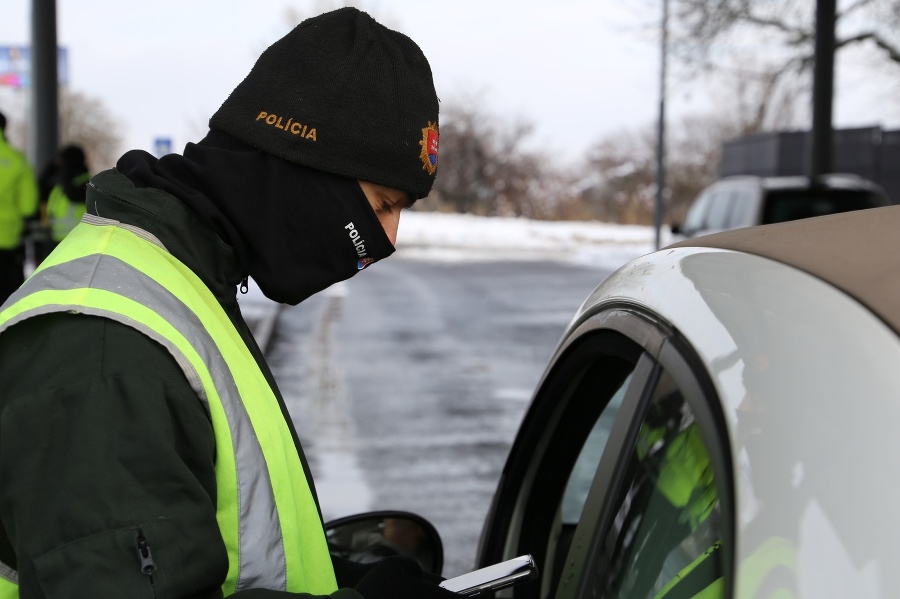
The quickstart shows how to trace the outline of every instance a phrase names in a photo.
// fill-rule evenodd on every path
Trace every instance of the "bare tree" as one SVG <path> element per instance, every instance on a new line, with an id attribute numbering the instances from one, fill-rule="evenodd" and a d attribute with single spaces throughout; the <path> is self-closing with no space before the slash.
<path id="1" fill-rule="evenodd" d="M 493 185 L 490 180 L 489 155 L 491 151 L 487 146 L 487 142 L 482 135 L 485 131 L 481 129 L 482 125 L 491 126 L 474 108 L 456 108 L 443 106 L 441 112 L 439 160 L 438 172 L 433 193 L 438 196 L 438 204 L 451 207 L 453 211 L 461 213 L 475 213 L 491 203 L 493 195 Z"/>
<path id="2" fill-rule="evenodd" d="M 649 126 L 640 130 L 622 131 L 604 136 L 588 151 L 588 178 L 585 182 L 582 194 L 583 201 L 592 208 L 595 217 L 603 221 L 630 224 L 647 222 L 652 209 L 655 191 L 655 145 L 653 128 Z"/>
<path id="3" fill-rule="evenodd" d="M 89 165 L 94 172 L 114 166 L 122 150 L 121 124 L 115 120 L 101 100 L 76 91 L 61 88 L 59 102 L 60 145 L 75 144 L 82 146 L 87 156 Z M 27 106 L 27 94 L 22 94 L 18 101 L 13 103 L 14 109 L 10 117 L 10 139 L 23 150 L 27 150 L 28 129 Z M 38 172 L 48 165 L 33 165 Z"/>
<path id="4" fill-rule="evenodd" d="M 736 41 L 747 44 L 746 48 L 756 52 L 760 50 L 759 41 L 775 42 L 786 51 L 782 56 L 782 65 L 798 61 L 808 63 L 813 57 L 815 18 L 815 3 L 808 0 L 672 0 L 673 21 L 676 25 L 673 36 L 673 48 L 680 49 L 689 59 L 707 60 Z M 836 49 L 867 43 L 884 58 L 900 66 L 900 4 L 895 0 L 847 0 L 839 3 L 836 18 Z M 768 53 L 776 48 L 766 47 Z"/>
<path id="5" fill-rule="evenodd" d="M 678 122 L 669 143 L 667 172 L 666 215 L 668 222 L 681 222 L 687 210 L 700 191 L 715 181 L 719 175 L 723 142 L 746 133 L 743 123 L 734 119 L 729 110 L 722 113 L 703 115 L 687 115 Z"/>
<path id="6" fill-rule="evenodd" d="M 533 125 L 525 121 L 509 121 L 488 112 L 479 101 L 468 99 L 456 103 L 444 102 L 441 108 L 439 169 L 432 198 L 421 207 L 484 215 L 523 216 L 538 218 L 551 218 L 560 199 L 559 191 L 567 186 L 546 157 L 527 147 L 526 141 L 533 131 Z"/>
<path id="7" fill-rule="evenodd" d="M 582 180 L 580 196 L 583 203 L 590 208 L 593 217 L 601 220 L 626 224 L 652 224 L 656 194 L 656 124 L 634 131 L 624 131 L 606 136 L 596 143 L 589 152 L 586 180 Z M 686 116 L 671 126 L 667 142 L 667 174 L 666 209 L 669 222 L 680 222 L 688 206 L 701 190 L 717 178 L 722 142 L 734 136 L 737 130 L 735 123 L 727 118 L 714 115 Z"/>
<path id="8" fill-rule="evenodd" d="M 60 137 L 61 145 L 72 144 L 80 145 L 85 151 L 91 169 L 95 172 L 114 166 L 121 152 L 122 146 L 121 127 L 111 116 L 109 112 L 99 99 L 89 97 L 79 92 L 65 90 L 60 97 Z"/>
<path id="9" fill-rule="evenodd" d="M 798 73 L 794 76 L 785 76 L 785 71 L 778 67 L 761 66 L 752 70 L 733 70 L 723 73 L 713 91 L 715 105 L 729 107 L 730 125 L 736 135 L 745 135 L 770 130 L 788 129 L 802 127 L 809 121 L 809 104 L 804 101 L 808 94 L 810 83 L 809 73 Z"/>
<path id="10" fill-rule="evenodd" d="M 753 87 L 753 92 L 747 96 L 752 102 L 744 105 L 746 131 L 776 128 L 797 121 L 793 111 L 799 98 L 809 98 L 815 39 L 815 2 L 808 0 L 670 0 L 672 6 L 670 40 L 672 54 L 689 74 L 710 73 L 733 75 L 745 90 Z M 900 3 L 896 0 L 839 0 L 836 18 L 836 51 L 853 47 L 867 54 L 872 65 L 887 64 L 900 76 Z"/>

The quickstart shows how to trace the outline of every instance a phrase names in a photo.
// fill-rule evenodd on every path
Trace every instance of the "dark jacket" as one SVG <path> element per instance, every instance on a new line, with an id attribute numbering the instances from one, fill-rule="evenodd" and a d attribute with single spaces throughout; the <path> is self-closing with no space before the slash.
<path id="1" fill-rule="evenodd" d="M 161 345 L 128 326 L 101 317 L 67 314 L 37 316 L 10 327 L 0 338 L 0 561 L 14 565 L 19 573 L 21 597 L 62 596 L 118 597 L 220 597 L 228 560 L 216 520 L 215 447 L 212 425 L 201 403 L 171 355 Z M 133 225 L 153 234 L 208 286 L 228 314 L 274 390 L 313 489 L 310 473 L 286 408 L 269 369 L 240 312 L 235 289 L 241 278 L 233 252 L 177 198 L 153 188 L 136 189 L 128 179 L 112 170 L 95 176 L 87 194 L 87 212 Z M 134 538 L 151 530 L 155 540 L 151 548 L 157 567 L 152 583 L 141 571 Z M 234 595 L 246 598 L 300 595 L 250 590 Z M 345 588 L 331 596 L 358 599 L 360 594 Z"/>

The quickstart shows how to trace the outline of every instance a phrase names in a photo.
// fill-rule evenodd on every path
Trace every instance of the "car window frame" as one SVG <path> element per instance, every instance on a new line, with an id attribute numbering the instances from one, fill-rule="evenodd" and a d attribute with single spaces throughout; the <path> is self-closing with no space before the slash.
<path id="1" fill-rule="evenodd" d="M 733 464 L 725 418 L 711 379 L 690 344 L 675 331 L 671 331 L 664 339 L 655 356 L 650 352 L 642 356 L 635 373 L 641 368 L 646 376 L 643 389 L 630 389 L 624 400 L 598 468 L 565 563 L 566 577 L 560 580 L 553 596 L 559 599 L 585 599 L 596 596 L 594 591 L 602 574 L 590 567 L 599 560 L 602 541 L 611 525 L 618 506 L 616 501 L 625 485 L 625 468 L 634 446 L 656 384 L 662 371 L 667 371 L 681 389 L 699 427 L 703 441 L 707 447 L 721 501 L 724 581 L 727 596 L 731 596 L 734 585 L 734 567 L 736 518 Z"/>
<path id="2" fill-rule="evenodd" d="M 561 346 L 547 368 L 511 449 L 486 520 L 491 525 L 490 530 L 486 528 L 480 541 L 476 566 L 483 567 L 520 554 L 525 546 L 534 554 L 540 569 L 548 544 L 537 542 L 549 539 L 550 520 L 545 520 L 540 528 L 530 528 L 522 524 L 530 514 L 555 511 L 564 491 L 568 473 L 561 478 L 557 497 L 549 497 L 542 493 L 531 493 L 540 474 L 559 464 L 548 458 L 547 445 L 559 430 L 560 420 L 572 409 L 573 395 L 578 388 L 578 382 L 567 378 L 572 372 L 582 371 L 598 357 L 622 351 L 633 364 L 639 365 L 647 347 L 659 350 L 666 336 L 657 325 L 647 326 L 643 318 L 628 307 L 607 310 L 580 323 Z M 523 585 L 499 592 L 497 596 L 511 596 L 524 599 L 535 599 L 540 596 L 540 585 Z M 635 366 L 626 400 L 632 388 L 643 389 L 647 383 L 641 378 L 648 373 Z M 574 451 L 573 464 L 580 451 Z M 560 398 L 562 389 L 567 395 Z"/>

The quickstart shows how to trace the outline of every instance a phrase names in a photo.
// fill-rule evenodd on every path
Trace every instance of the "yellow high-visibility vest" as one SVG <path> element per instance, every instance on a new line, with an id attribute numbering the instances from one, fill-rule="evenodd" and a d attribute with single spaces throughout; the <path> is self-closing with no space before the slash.
<path id="1" fill-rule="evenodd" d="M 170 254 L 154 236 L 138 228 L 87 214 L 52 254 L 0 310 L 0 332 L 28 317 L 51 312 L 75 312 L 109 318 L 131 326 L 162 344 L 172 354 L 211 416 L 216 446 L 217 521 L 226 546 L 229 564 L 223 592 L 226 596 L 243 589 L 262 588 L 320 595 L 335 592 L 337 585 L 318 510 L 288 426 L 272 389 L 243 340 L 214 296 L 193 272 Z M 16 572 L 0 563 L 0 598 L 18 597 Z"/>
<path id="2" fill-rule="evenodd" d="M 50 226 L 51 239 L 56 242 L 60 242 L 80 221 L 85 212 L 85 204 L 81 202 L 73 202 L 66 194 L 61 185 L 55 185 L 51 191 L 47 201 L 47 216 Z M 86 172 L 74 178 L 72 182 L 75 186 L 87 184 L 92 176 Z"/>
<path id="3" fill-rule="evenodd" d="M 38 206 L 38 187 L 32 168 L 23 154 L 6 143 L 4 135 L 0 131 L 0 250 L 9 250 L 19 246 L 25 226 L 24 219 L 34 213 Z"/>

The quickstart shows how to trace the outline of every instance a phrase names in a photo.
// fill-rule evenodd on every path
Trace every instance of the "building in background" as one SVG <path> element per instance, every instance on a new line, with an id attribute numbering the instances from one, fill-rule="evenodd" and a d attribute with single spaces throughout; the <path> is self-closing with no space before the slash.
<path id="1" fill-rule="evenodd" d="M 835 129 L 833 139 L 834 153 L 833 172 L 854 174 L 879 184 L 886 192 L 892 203 L 900 205 L 900 130 L 884 130 L 878 127 Z M 723 144 L 720 172 L 721 177 L 736 175 L 782 176 L 803 175 L 807 173 L 808 158 L 807 149 L 809 133 L 805 131 L 784 131 L 754 134 L 728 141 Z"/>

